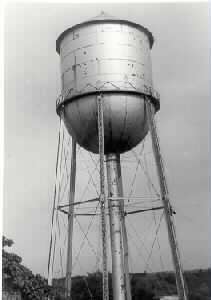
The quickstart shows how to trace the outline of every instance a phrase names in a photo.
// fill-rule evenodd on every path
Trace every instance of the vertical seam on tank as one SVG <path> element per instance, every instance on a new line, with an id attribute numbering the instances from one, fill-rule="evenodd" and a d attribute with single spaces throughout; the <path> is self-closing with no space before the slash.
<path id="1" fill-rule="evenodd" d="M 79 136 L 81 138 L 80 134 L 78 133 L 78 130 L 75 129 L 76 127 L 72 125 L 72 123 L 69 126 L 71 130 L 73 131 L 73 133 L 76 133 L 77 136 Z M 65 119 L 64 119 L 65 120 Z M 64 122 L 65 122 L 65 121 Z M 69 122 L 68 122 L 69 123 Z"/>
<path id="2" fill-rule="evenodd" d="M 95 100 L 95 112 L 94 110 L 93 114 L 95 118 L 94 117 L 95 121 L 95 126 L 97 133 L 97 135 L 99 135 L 98 124 L 98 109 L 97 104 L 98 106 L 97 101 L 97 99 L 98 95 L 96 95 Z M 105 133 L 103 137 L 104 141 L 104 146 L 105 144 Z M 104 123 L 104 118 L 103 121 Z M 105 124 L 104 125 L 105 127 Z M 97 145 L 98 147 L 98 144 Z"/>
<path id="3" fill-rule="evenodd" d="M 80 123 L 81 125 L 82 123 L 82 119 L 79 107 L 79 102 L 80 101 L 76 100 L 76 105 L 79 117 Z M 81 135 L 80 136 L 80 137 L 83 143 L 83 139 Z M 80 100 L 80 99 L 79 98 L 79 100 Z M 83 101 L 83 100 L 82 99 L 82 101 Z"/>
<path id="4" fill-rule="evenodd" d="M 77 82 L 76 67 L 76 56 L 74 51 L 74 65 L 72 66 L 73 68 L 73 76 L 74 80 L 73 78 L 74 84 L 74 89 L 77 90 Z"/>
<path id="5" fill-rule="evenodd" d="M 147 133 L 148 131 L 148 125 L 147 118 L 146 105 L 146 101 L 147 97 L 145 95 L 144 98 L 144 132 L 146 130 Z"/>
<path id="6" fill-rule="evenodd" d="M 123 130 L 120 136 L 120 137 L 119 141 L 120 145 L 123 138 L 126 126 L 127 112 L 127 96 L 125 96 L 125 107 L 126 105 L 125 112 L 124 121 L 123 126 Z"/>
<path id="7" fill-rule="evenodd" d="M 108 126 L 109 130 L 110 128 L 110 140 L 112 146 L 113 137 L 112 134 L 112 120 L 111 122 L 112 118 L 110 117 L 109 119 Z M 111 117 L 112 113 L 111 106 L 111 101 L 109 104 L 109 109 L 110 115 Z"/>
<path id="8" fill-rule="evenodd" d="M 142 114 L 138 115 L 137 115 L 135 119 L 135 123 L 138 124 L 139 120 L 141 123 L 141 120 L 140 115 Z M 138 99 L 140 102 L 139 101 L 140 107 L 140 113 L 142 109 L 141 107 L 141 103 L 142 99 L 143 101 L 145 100 L 141 98 L 143 97 L 138 97 Z M 145 111 L 144 113 L 144 125 L 145 123 Z"/>

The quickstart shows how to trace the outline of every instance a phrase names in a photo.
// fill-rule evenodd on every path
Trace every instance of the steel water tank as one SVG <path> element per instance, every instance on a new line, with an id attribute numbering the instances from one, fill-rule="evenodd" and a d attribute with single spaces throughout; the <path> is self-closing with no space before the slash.
<path id="1" fill-rule="evenodd" d="M 100 16 L 83 23 L 73 26 L 62 33 L 57 40 L 56 45 L 57 52 L 60 54 L 61 64 L 61 71 L 62 93 L 57 103 L 57 111 L 59 115 L 62 111 L 65 124 L 69 132 L 76 141 L 76 142 L 89 151 L 98 153 L 97 105 L 97 97 L 100 93 L 103 97 L 104 115 L 105 149 L 105 153 L 121 153 L 129 150 L 134 147 L 144 138 L 148 131 L 146 119 L 145 102 L 145 97 L 148 96 L 154 106 L 156 112 L 159 108 L 159 95 L 153 90 L 150 50 L 153 44 L 153 36 L 147 29 L 138 24 L 126 20 L 122 20 L 111 17 L 102 13 Z"/>

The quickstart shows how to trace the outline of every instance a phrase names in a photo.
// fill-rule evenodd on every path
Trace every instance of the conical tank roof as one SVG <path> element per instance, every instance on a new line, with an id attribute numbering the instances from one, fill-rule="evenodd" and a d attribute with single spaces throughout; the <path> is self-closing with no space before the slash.
<path id="1" fill-rule="evenodd" d="M 72 31 L 77 29 L 77 28 L 85 26 L 90 24 L 111 23 L 127 24 L 128 25 L 136 28 L 142 31 L 148 36 L 150 44 L 150 47 L 152 47 L 154 40 L 152 33 L 146 28 L 139 24 L 126 20 L 117 18 L 108 14 L 103 11 L 101 11 L 101 13 L 97 16 L 86 21 L 75 25 L 74 26 L 67 29 L 63 32 L 60 35 L 56 41 L 56 50 L 59 54 L 60 52 L 60 44 L 66 34 Z"/>
<path id="2" fill-rule="evenodd" d="M 101 13 L 95 17 L 92 18 L 87 21 L 100 21 L 113 20 L 117 20 L 119 19 L 115 17 L 110 15 L 103 11 L 101 11 Z"/>

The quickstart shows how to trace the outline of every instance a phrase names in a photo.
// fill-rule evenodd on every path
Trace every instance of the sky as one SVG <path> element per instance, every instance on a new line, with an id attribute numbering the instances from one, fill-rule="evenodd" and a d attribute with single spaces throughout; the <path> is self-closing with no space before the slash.
<path id="1" fill-rule="evenodd" d="M 55 48 L 55 42 L 60 33 L 67 28 L 100 14 L 102 10 L 111 15 L 138 23 L 148 28 L 153 34 L 155 41 L 152 50 L 152 62 L 154 87 L 161 94 L 161 108 L 157 116 L 157 121 L 162 151 L 165 161 L 172 203 L 177 212 L 176 217 L 177 233 L 185 269 L 206 268 L 210 265 L 209 258 L 209 91 L 209 17 L 208 4 L 202 3 L 110 4 L 82 4 L 36 3 L 21 4 L 9 3 L 5 13 L 5 38 L 4 42 L 5 60 L 5 114 L 4 198 L 3 207 L 3 233 L 14 241 L 13 251 L 23 258 L 23 263 L 35 272 L 46 276 L 50 234 L 51 211 L 52 207 L 59 122 L 55 109 L 55 101 L 60 92 L 60 60 Z M 163 255 L 165 259 L 170 253 L 166 241 L 163 245 Z M 91 263 L 85 261 L 84 265 L 89 272 Z M 141 265 L 134 270 L 143 271 Z M 142 221 L 136 218 L 138 226 Z M 134 252 L 134 261 L 138 257 Z M 172 267 L 167 263 L 167 269 Z M 129 172 L 124 175 L 130 176 Z"/>

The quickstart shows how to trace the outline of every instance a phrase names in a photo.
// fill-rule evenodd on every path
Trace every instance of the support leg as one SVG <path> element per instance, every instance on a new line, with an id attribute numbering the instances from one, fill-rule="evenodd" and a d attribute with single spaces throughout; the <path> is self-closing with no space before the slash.
<path id="1" fill-rule="evenodd" d="M 73 206 L 75 195 L 75 190 L 76 170 L 76 143 L 72 138 L 72 148 L 71 165 L 70 182 L 69 203 L 68 225 L 68 240 L 67 255 L 66 276 L 66 299 L 70 300 L 71 298 L 71 287 L 72 267 L 72 249 L 73 229 L 73 222 L 74 204 Z"/>
<path id="2" fill-rule="evenodd" d="M 164 171 L 164 168 L 161 154 L 160 149 L 158 137 L 154 120 L 154 115 L 152 111 L 152 105 L 148 99 L 146 99 L 146 109 L 148 122 L 149 130 L 151 134 L 152 146 L 156 163 L 157 171 L 159 180 L 161 196 L 163 202 L 166 222 L 167 224 L 168 234 L 171 250 L 173 262 L 175 270 L 177 288 L 178 292 L 179 300 L 188 300 L 186 286 L 184 278 L 180 259 L 179 250 L 176 238 L 176 233 L 174 223 L 172 217 L 172 209 L 170 203 L 168 189 Z"/>
<path id="3" fill-rule="evenodd" d="M 122 198 L 121 203 L 120 201 L 121 207 L 121 219 L 122 233 L 122 237 L 124 257 L 124 266 L 125 280 L 126 294 L 126 298 L 127 300 L 131 300 L 131 291 L 130 282 L 129 265 L 129 261 L 128 263 L 129 257 L 128 240 L 126 226 L 125 222 L 124 207 L 124 198 L 121 170 L 121 165 L 119 161 L 117 172 L 118 170 L 118 174 L 119 182 L 118 180 L 119 185 L 119 189 L 120 195 Z"/>
<path id="4" fill-rule="evenodd" d="M 98 131 L 99 145 L 100 167 L 100 198 L 101 218 L 102 240 L 102 248 L 103 280 L 103 300 L 109 300 L 109 295 L 108 276 L 108 272 L 107 251 L 107 229 L 106 222 L 105 199 L 106 201 L 105 194 L 105 188 L 104 183 L 105 179 L 104 172 L 104 132 L 103 111 L 103 106 L 102 97 L 101 95 L 97 97 L 98 117 Z"/>

